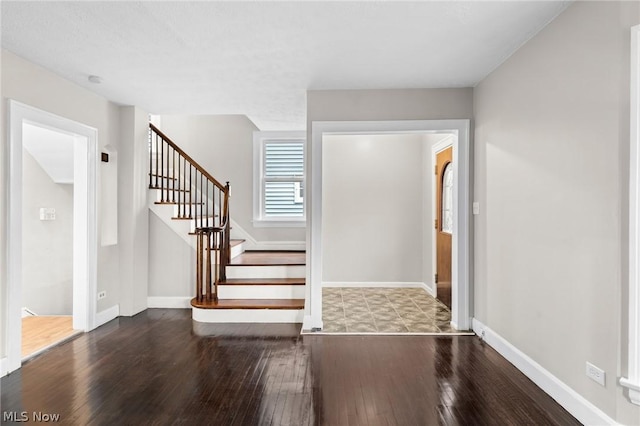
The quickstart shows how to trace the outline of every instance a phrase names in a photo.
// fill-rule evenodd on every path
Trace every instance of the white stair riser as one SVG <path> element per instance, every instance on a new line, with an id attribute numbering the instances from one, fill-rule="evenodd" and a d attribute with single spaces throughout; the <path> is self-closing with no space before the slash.
<path id="1" fill-rule="evenodd" d="M 303 321 L 304 309 L 208 309 L 192 308 L 192 319 L 198 322 L 211 323 L 300 323 Z"/>
<path id="2" fill-rule="evenodd" d="M 241 243 L 231 247 L 231 251 L 230 256 L 232 259 L 238 256 L 244 252 L 244 242 Z"/>
<path id="3" fill-rule="evenodd" d="M 305 299 L 305 286 L 299 285 L 220 285 L 218 289 L 220 299 Z"/>
<path id="4" fill-rule="evenodd" d="M 304 265 L 297 265 L 249 266 L 235 266 L 231 265 L 227 267 L 227 278 L 304 278 L 306 275 L 306 269 Z"/>

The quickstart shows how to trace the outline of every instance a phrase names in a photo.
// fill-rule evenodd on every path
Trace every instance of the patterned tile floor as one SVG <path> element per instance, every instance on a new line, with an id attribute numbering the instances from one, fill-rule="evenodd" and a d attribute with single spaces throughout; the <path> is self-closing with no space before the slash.
<path id="1" fill-rule="evenodd" d="M 392 333 L 420 333 L 457 332 L 450 325 L 451 313 L 447 307 L 422 289 L 416 288 L 323 288 L 323 332 Z"/>

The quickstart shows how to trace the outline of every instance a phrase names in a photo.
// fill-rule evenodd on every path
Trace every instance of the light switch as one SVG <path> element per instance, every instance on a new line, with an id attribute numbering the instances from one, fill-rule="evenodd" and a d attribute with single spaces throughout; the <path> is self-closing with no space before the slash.
<path id="1" fill-rule="evenodd" d="M 480 206 L 479 202 L 473 202 L 472 207 L 473 215 L 478 215 L 480 212 Z"/>
<path id="2" fill-rule="evenodd" d="M 56 213 L 55 208 L 40 208 L 40 220 L 43 221 L 48 221 L 55 220 L 56 218 Z"/>

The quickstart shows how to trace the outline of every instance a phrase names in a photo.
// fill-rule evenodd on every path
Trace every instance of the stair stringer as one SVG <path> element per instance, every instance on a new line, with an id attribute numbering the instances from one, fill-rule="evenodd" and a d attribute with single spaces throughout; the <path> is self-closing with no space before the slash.
<path id="1" fill-rule="evenodd" d="M 195 236 L 189 234 L 194 226 L 194 220 L 176 220 L 172 219 L 177 213 L 177 208 L 175 205 L 167 204 L 156 204 L 152 200 L 149 205 L 149 209 L 166 225 L 191 247 L 195 253 L 196 247 L 196 240 Z M 231 258 L 235 257 L 245 251 L 244 243 L 231 247 Z"/>

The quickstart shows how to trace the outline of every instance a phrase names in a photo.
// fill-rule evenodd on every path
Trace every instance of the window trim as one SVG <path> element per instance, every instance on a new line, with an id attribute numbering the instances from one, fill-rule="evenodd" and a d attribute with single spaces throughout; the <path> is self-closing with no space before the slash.
<path id="1" fill-rule="evenodd" d="M 306 165 L 307 147 L 305 131 L 255 131 L 253 135 L 253 227 L 279 227 L 283 228 L 294 227 L 306 227 L 306 210 L 307 208 L 306 197 L 303 198 L 303 215 L 299 218 L 291 217 L 267 218 L 263 216 L 264 208 L 263 180 L 264 170 L 264 160 L 263 155 L 265 142 L 276 140 L 281 141 L 302 141 L 305 165 L 304 174 L 301 179 L 301 186 L 305 192 L 307 174 Z"/>

